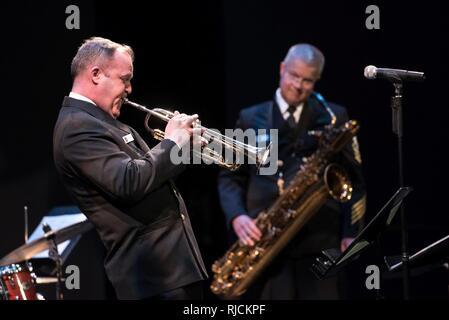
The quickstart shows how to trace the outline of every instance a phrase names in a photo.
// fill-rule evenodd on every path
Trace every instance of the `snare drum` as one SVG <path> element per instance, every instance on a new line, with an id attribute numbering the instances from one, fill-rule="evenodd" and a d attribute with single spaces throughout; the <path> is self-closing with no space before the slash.
<path id="1" fill-rule="evenodd" d="M 0 300 L 38 300 L 35 288 L 35 275 L 32 271 L 32 267 L 30 263 L 22 263 L 18 264 L 14 264 L 6 266 L 0 266 Z"/>

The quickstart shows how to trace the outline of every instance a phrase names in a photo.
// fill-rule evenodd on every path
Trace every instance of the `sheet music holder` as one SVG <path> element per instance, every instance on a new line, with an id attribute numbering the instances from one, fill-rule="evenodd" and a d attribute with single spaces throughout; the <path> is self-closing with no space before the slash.
<path id="1" fill-rule="evenodd" d="M 400 206 L 405 197 L 413 190 L 411 187 L 400 187 L 397 191 L 369 223 L 359 234 L 346 250 L 342 253 L 337 249 L 323 250 L 320 256 L 317 257 L 312 265 L 311 269 L 316 276 L 320 279 L 336 274 L 340 269 L 348 263 L 358 258 L 361 252 L 365 250 L 377 240 L 379 235 L 390 225 Z"/>
<path id="2" fill-rule="evenodd" d="M 431 244 L 412 255 L 409 260 L 409 264 L 411 268 L 416 268 L 433 265 L 442 264 L 449 261 L 449 235 L 446 236 Z M 385 261 L 387 265 L 389 271 L 393 272 L 398 271 L 402 269 L 402 262 L 400 258 L 392 257 L 385 257 Z"/>
<path id="3" fill-rule="evenodd" d="M 64 228 L 87 220 L 87 217 L 75 206 L 54 207 L 46 216 L 44 216 L 27 241 L 31 242 L 36 239 L 43 237 L 44 233 L 42 228 L 44 224 L 48 224 L 54 231 L 60 230 Z M 62 263 L 64 263 L 80 239 L 81 237 L 81 233 L 68 240 L 58 244 L 57 248 L 62 260 Z M 50 259 L 49 254 L 49 250 L 45 250 L 32 257 L 34 263 L 41 264 L 36 262 L 41 260 L 41 263 L 45 264 L 47 259 Z"/>

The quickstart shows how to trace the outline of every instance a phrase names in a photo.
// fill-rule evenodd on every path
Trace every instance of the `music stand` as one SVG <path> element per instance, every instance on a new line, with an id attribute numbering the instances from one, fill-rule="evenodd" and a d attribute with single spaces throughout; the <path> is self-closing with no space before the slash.
<path id="1" fill-rule="evenodd" d="M 436 264 L 443 264 L 449 260 L 449 235 L 448 235 L 422 249 L 414 254 L 410 257 L 409 262 L 410 267 L 415 268 Z M 401 270 L 403 266 L 403 262 L 401 260 L 394 257 L 385 257 L 385 262 L 387 266 L 389 271 L 393 272 Z"/>
<path id="2" fill-rule="evenodd" d="M 397 191 L 369 223 L 359 234 L 344 252 L 340 253 L 338 249 L 323 250 L 320 256 L 317 257 L 311 267 L 311 270 L 319 280 L 335 274 L 344 266 L 358 258 L 361 252 L 369 247 L 377 240 L 379 236 L 391 223 L 402 203 L 404 199 L 413 189 L 410 187 L 400 187 Z"/>
<path id="3" fill-rule="evenodd" d="M 87 217 L 75 206 L 54 207 L 47 215 L 43 217 L 41 221 L 30 236 L 27 242 L 30 242 L 41 237 L 45 236 L 45 232 L 43 231 L 43 227 L 46 223 L 54 230 L 59 230 L 64 228 L 87 220 Z M 64 263 L 80 239 L 82 234 L 78 234 L 71 238 L 61 243 L 58 243 L 57 248 L 62 260 L 61 262 Z M 49 254 L 49 250 L 45 250 L 33 256 L 32 259 L 41 259 L 45 264 L 45 260 L 51 259 L 52 260 Z M 56 269 L 51 272 L 55 273 Z"/>

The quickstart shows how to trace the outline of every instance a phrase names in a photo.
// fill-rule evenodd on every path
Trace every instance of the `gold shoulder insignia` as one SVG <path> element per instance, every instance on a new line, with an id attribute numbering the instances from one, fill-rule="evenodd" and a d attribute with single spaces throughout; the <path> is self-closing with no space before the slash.
<path id="1" fill-rule="evenodd" d="M 356 161 L 361 164 L 362 162 L 361 155 L 357 138 L 355 135 L 352 140 L 352 147 L 354 155 Z"/>
<path id="2" fill-rule="evenodd" d="M 362 198 L 352 205 L 351 212 L 351 222 L 352 226 L 354 224 L 364 217 L 366 210 L 366 196 L 365 194 Z"/>

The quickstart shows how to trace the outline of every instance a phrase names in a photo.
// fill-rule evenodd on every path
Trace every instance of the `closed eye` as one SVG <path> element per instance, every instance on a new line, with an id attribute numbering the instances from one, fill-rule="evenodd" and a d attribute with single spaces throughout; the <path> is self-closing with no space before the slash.
<path id="1" fill-rule="evenodd" d="M 130 83 L 131 80 L 133 76 L 131 75 L 124 75 L 126 76 L 121 76 L 120 78 L 125 84 Z"/>

